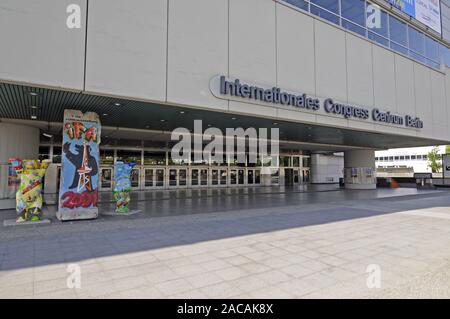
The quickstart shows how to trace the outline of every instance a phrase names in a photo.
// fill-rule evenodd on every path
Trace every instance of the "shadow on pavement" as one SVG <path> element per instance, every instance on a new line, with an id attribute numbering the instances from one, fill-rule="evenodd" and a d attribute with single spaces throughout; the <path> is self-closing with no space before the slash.
<path id="1" fill-rule="evenodd" d="M 0 227 L 0 276 L 2 271 L 61 263 L 72 263 L 94 258 L 125 254 L 235 237 L 329 223 L 393 213 L 409 209 L 433 207 L 440 201 L 441 206 L 450 206 L 447 192 L 418 192 L 414 190 L 376 190 L 372 191 L 335 191 L 312 193 L 300 193 L 264 194 L 264 196 L 226 196 L 138 202 L 133 204 L 133 209 L 142 209 L 144 213 L 131 216 L 102 216 L 97 220 L 60 223 L 52 215 L 53 223 L 49 226 Z M 101 209 L 110 209 L 107 202 Z M 8 212 L 1 216 L 11 215 L 15 212 Z"/>

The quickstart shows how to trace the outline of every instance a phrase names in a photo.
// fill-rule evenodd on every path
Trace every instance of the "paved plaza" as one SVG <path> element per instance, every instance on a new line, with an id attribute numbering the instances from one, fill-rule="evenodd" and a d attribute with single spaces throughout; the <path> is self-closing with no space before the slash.
<path id="1" fill-rule="evenodd" d="M 46 213 L 53 224 L 40 226 L 0 227 L 0 298 L 342 298 L 423 297 L 450 298 L 450 191 L 380 190 L 374 191 L 343 191 L 335 190 L 313 193 L 290 192 L 163 200 L 141 201 L 135 204 L 143 213 L 130 216 L 100 216 L 98 220 L 60 223 L 54 219 L 51 205 Z M 14 211 L 0 211 L 2 219 L 14 217 Z M 78 270 L 80 287 L 76 287 L 71 280 Z"/>

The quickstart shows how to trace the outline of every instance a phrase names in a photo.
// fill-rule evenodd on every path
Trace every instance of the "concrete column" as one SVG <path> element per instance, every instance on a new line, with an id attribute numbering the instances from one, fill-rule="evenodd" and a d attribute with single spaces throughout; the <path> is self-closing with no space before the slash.
<path id="1" fill-rule="evenodd" d="M 342 154 L 338 155 L 311 154 L 311 184 L 328 184 L 339 183 L 340 178 L 343 176 L 344 160 Z"/>
<path id="2" fill-rule="evenodd" d="M 7 123 L 0 122 L 0 199 L 11 198 L 15 198 L 15 190 L 8 186 L 8 159 L 12 157 L 18 157 L 22 159 L 37 159 L 39 154 L 39 149 L 40 133 L 39 129 L 31 126 Z"/>
<path id="3" fill-rule="evenodd" d="M 272 170 L 268 167 L 262 167 L 261 170 L 261 185 L 266 186 L 270 186 L 271 184 L 272 176 L 271 178 Z"/>
<path id="4" fill-rule="evenodd" d="M 344 154 L 344 170 L 345 188 L 350 189 L 376 189 L 375 162 L 375 152 L 372 150 L 356 150 L 352 151 L 346 151 Z"/>

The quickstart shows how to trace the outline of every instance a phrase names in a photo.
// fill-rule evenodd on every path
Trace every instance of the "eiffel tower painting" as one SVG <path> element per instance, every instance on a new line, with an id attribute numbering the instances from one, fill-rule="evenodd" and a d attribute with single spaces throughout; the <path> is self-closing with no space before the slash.
<path id="1" fill-rule="evenodd" d="M 83 148 L 83 155 L 82 166 L 79 168 L 77 170 L 79 174 L 79 180 L 77 190 L 79 192 L 81 192 L 84 188 L 89 191 L 92 191 L 92 183 L 90 174 L 92 170 L 88 163 L 89 163 L 89 154 L 87 150 L 88 145 L 84 141 Z"/>

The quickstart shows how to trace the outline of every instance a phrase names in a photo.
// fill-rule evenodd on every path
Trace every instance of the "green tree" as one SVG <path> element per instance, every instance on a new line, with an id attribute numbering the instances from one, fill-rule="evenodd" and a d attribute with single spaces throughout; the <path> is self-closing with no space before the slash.
<path id="1" fill-rule="evenodd" d="M 430 167 L 433 173 L 439 172 L 442 167 L 441 159 L 441 155 L 439 153 L 439 148 L 440 147 L 436 146 L 427 154 L 428 162 L 428 167 Z"/>
<path id="2" fill-rule="evenodd" d="M 446 145 L 445 152 L 446 154 L 450 154 L 450 145 Z"/>

